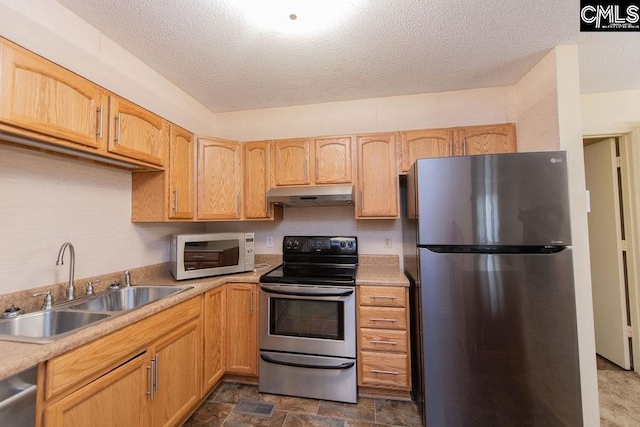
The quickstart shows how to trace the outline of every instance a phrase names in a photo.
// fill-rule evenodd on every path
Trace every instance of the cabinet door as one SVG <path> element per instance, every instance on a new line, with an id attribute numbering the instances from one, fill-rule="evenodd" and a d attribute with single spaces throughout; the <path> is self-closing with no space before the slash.
<path id="1" fill-rule="evenodd" d="M 169 203 L 169 218 L 174 219 L 193 219 L 194 209 L 194 143 L 193 134 L 172 124 L 171 126 L 169 152 L 169 193 L 168 197 Z"/>
<path id="2" fill-rule="evenodd" d="M 206 395 L 217 383 L 224 374 L 225 370 L 225 341 L 226 301 L 226 286 L 222 285 L 209 291 L 204 294 L 203 307 L 203 344 L 204 348 L 203 357 L 203 387 L 202 396 Z"/>
<path id="3" fill-rule="evenodd" d="M 240 143 L 215 139 L 198 138 L 198 219 L 239 219 L 241 215 L 241 185 L 242 179 L 241 156 L 241 148 Z"/>
<path id="4" fill-rule="evenodd" d="M 357 136 L 358 159 L 358 181 L 357 185 L 358 193 L 356 210 L 358 218 L 379 218 L 390 217 L 394 218 L 398 216 L 398 177 L 396 155 L 396 133 L 384 133 L 386 134 L 367 135 Z"/>
<path id="5" fill-rule="evenodd" d="M 296 139 L 292 140 L 280 140 L 274 141 L 274 172 L 275 174 L 274 185 L 278 186 L 301 185 L 306 185 L 310 184 L 310 140 L 306 139 Z"/>
<path id="6" fill-rule="evenodd" d="M 348 183 L 352 183 L 352 157 L 351 153 L 352 147 L 352 136 L 346 136 L 344 137 L 318 138 L 314 139 L 315 175 L 315 184 L 325 184 Z"/>
<path id="7" fill-rule="evenodd" d="M 400 133 L 401 143 L 401 172 L 406 173 L 417 159 L 422 158 L 447 157 L 453 155 L 453 129 L 426 129 L 424 130 L 409 131 Z"/>
<path id="8" fill-rule="evenodd" d="M 81 427 L 90 426 L 100 427 L 125 426 L 135 427 L 148 425 L 148 401 L 147 394 L 150 390 L 152 377 L 148 368 L 150 361 L 148 354 L 144 353 L 53 404 L 47 406 L 44 413 L 44 425 L 49 426 Z"/>
<path id="9" fill-rule="evenodd" d="M 272 216 L 272 210 L 266 200 L 266 194 L 269 188 L 270 172 L 269 168 L 270 158 L 270 143 L 267 141 L 256 141 L 244 143 L 245 164 L 244 173 L 244 184 L 245 188 L 244 197 L 244 217 L 248 219 L 255 219 L 268 218 Z"/>
<path id="10" fill-rule="evenodd" d="M 92 148 L 104 147 L 107 135 L 107 91 L 69 71 L 23 49 L 8 43 L 0 43 L 0 51 L 2 59 L 0 101 L 0 121 L 33 131 L 74 142 Z"/>
<path id="11" fill-rule="evenodd" d="M 257 322 L 258 316 L 257 293 L 256 284 L 243 284 L 233 283 L 227 285 L 227 312 L 226 345 L 227 349 L 226 362 L 226 372 L 247 375 L 257 375 Z"/>
<path id="12" fill-rule="evenodd" d="M 201 375 L 201 338 L 200 319 L 197 318 L 170 333 L 148 350 L 154 354 L 155 368 L 154 386 L 155 390 L 154 396 L 151 402 L 152 426 L 174 426 L 183 421 L 199 402 L 201 389 L 200 383 Z"/>
<path id="13" fill-rule="evenodd" d="M 169 128 L 168 123 L 160 117 L 128 101 L 114 95 L 110 95 L 110 105 L 109 136 L 108 151 L 142 161 L 162 166 L 164 163 L 169 135 Z"/>
<path id="14" fill-rule="evenodd" d="M 512 124 L 503 124 L 499 125 L 478 126 L 462 128 L 458 129 L 458 137 L 461 148 L 459 154 L 464 155 L 471 155 L 492 154 L 516 152 L 516 139 L 515 126 Z"/>

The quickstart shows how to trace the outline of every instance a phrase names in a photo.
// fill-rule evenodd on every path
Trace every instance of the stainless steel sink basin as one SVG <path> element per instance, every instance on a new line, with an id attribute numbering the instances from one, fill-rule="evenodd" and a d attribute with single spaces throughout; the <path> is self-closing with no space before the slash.
<path id="1" fill-rule="evenodd" d="M 110 317 L 110 313 L 97 313 L 81 312 L 62 310 L 48 310 L 24 315 L 10 319 L 0 320 L 0 339 L 13 341 L 43 343 L 48 343 L 95 323 Z"/>
<path id="2" fill-rule="evenodd" d="M 69 309 L 108 312 L 118 312 L 131 310 L 145 305 L 191 288 L 188 286 L 132 286 L 110 291 L 104 294 L 95 297 L 87 301 L 77 304 L 68 306 Z"/>

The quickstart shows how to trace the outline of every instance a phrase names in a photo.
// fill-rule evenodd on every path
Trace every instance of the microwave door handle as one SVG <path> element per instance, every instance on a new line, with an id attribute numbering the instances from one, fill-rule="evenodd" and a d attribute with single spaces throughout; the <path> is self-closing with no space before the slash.
<path id="1" fill-rule="evenodd" d="M 261 359 L 268 363 L 276 364 L 286 366 L 296 367 L 303 368 L 333 370 L 343 370 L 348 369 L 354 366 L 356 362 L 347 362 L 337 365 L 317 365 L 300 363 L 290 362 L 278 360 L 270 356 L 264 354 L 260 354 Z"/>
<path id="2" fill-rule="evenodd" d="M 273 294 L 296 296 L 321 297 L 333 297 L 338 296 L 343 297 L 352 295 L 354 291 L 352 289 L 344 290 L 338 290 L 333 292 L 329 290 L 322 289 L 317 291 L 311 292 L 306 291 L 284 290 L 280 288 L 263 285 L 261 285 L 261 289 L 266 292 Z"/>

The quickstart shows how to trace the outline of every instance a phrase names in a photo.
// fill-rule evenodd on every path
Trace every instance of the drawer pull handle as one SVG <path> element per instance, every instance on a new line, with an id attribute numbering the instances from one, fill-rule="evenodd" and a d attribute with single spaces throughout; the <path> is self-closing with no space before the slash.
<path id="1" fill-rule="evenodd" d="M 373 344 L 381 344 L 392 345 L 396 345 L 399 343 L 392 341 L 387 341 L 375 340 L 371 340 L 369 341 Z"/>
<path id="2" fill-rule="evenodd" d="M 390 299 L 394 300 L 398 298 L 397 297 L 392 295 L 371 295 L 370 298 L 377 299 Z"/>
<path id="3" fill-rule="evenodd" d="M 378 318 L 370 318 L 370 321 L 377 322 L 375 321 L 384 322 L 389 322 L 393 323 L 397 322 L 397 319 Z"/>
<path id="4" fill-rule="evenodd" d="M 382 374 L 399 375 L 399 372 L 395 371 L 390 371 L 373 369 L 370 371 L 373 373 Z"/>

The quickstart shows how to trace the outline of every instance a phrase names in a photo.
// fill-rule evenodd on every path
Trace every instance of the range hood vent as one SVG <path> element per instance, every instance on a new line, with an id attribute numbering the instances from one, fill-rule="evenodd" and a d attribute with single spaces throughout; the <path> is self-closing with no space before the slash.
<path id="1" fill-rule="evenodd" d="M 286 207 L 301 207 L 324 206 L 350 206 L 354 205 L 354 189 L 353 185 L 332 185 L 330 186 L 289 187 L 279 188 L 272 188 L 267 193 L 267 202 Z"/>

